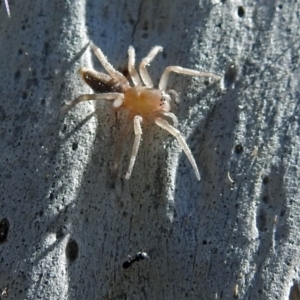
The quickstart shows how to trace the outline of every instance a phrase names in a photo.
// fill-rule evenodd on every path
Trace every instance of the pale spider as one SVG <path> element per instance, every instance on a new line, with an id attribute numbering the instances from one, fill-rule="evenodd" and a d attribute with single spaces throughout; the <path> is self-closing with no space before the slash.
<path id="1" fill-rule="evenodd" d="M 193 76 L 212 77 L 219 80 L 221 77 L 211 73 L 197 71 L 177 66 L 170 66 L 165 69 L 159 82 L 158 88 L 155 88 L 146 68 L 158 53 L 164 49 L 160 46 L 153 47 L 149 53 L 141 62 L 139 68 L 139 75 L 135 67 L 135 50 L 131 45 L 128 50 L 128 71 L 133 84 L 132 87 L 124 75 L 116 70 L 109 62 L 101 50 L 91 43 L 91 47 L 97 57 L 109 75 L 86 68 L 80 68 L 79 72 L 84 81 L 94 90 L 95 94 L 83 94 L 67 105 L 73 106 L 83 101 L 96 100 L 109 100 L 114 102 L 112 104 L 115 109 L 127 109 L 129 113 L 129 119 L 133 121 L 135 137 L 129 164 L 128 170 L 125 176 L 126 180 L 130 178 L 140 144 L 142 132 L 141 124 L 143 120 L 153 120 L 156 124 L 170 133 L 176 138 L 180 146 L 187 156 L 195 172 L 197 179 L 200 180 L 200 175 L 194 158 L 188 146 L 180 132 L 176 128 L 178 121 L 175 115 L 170 112 L 171 91 L 166 90 L 169 76 L 171 72 Z M 121 147 L 117 147 L 115 155 L 114 167 L 114 171 L 117 171 L 121 155 Z M 131 127 L 132 122 L 128 122 L 124 129 L 121 137 L 122 143 Z M 175 127 L 169 124 L 165 117 L 171 118 Z"/>

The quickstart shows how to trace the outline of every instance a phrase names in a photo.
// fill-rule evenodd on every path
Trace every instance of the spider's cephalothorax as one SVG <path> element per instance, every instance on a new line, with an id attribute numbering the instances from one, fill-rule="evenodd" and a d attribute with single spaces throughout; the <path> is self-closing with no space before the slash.
<path id="1" fill-rule="evenodd" d="M 130 178 L 140 144 L 142 132 L 141 125 L 143 119 L 153 120 L 156 124 L 170 133 L 178 140 L 180 146 L 187 156 L 195 172 L 197 179 L 200 180 L 200 175 L 194 158 L 189 148 L 180 132 L 175 128 L 178 123 L 176 116 L 170 112 L 170 104 L 171 98 L 166 89 L 170 72 L 194 76 L 212 77 L 219 80 L 221 78 L 213 73 L 201 72 L 176 66 L 170 66 L 165 69 L 161 77 L 158 88 L 155 88 L 146 68 L 156 55 L 164 49 L 160 46 L 153 47 L 149 53 L 142 61 L 139 66 L 139 74 L 135 68 L 135 52 L 132 46 L 129 47 L 128 52 L 129 59 L 128 64 L 128 69 L 133 85 L 132 87 L 124 75 L 116 70 L 109 62 L 101 50 L 91 43 L 91 47 L 97 57 L 108 74 L 98 72 L 90 69 L 82 68 L 79 71 L 84 81 L 92 88 L 95 93 L 81 95 L 69 104 L 73 106 L 82 101 L 97 100 L 109 100 L 114 102 L 112 104 L 115 109 L 127 109 L 129 113 L 129 117 L 133 122 L 135 137 L 128 170 L 125 176 L 126 180 Z M 117 147 L 115 156 L 114 169 L 117 170 L 121 154 L 121 148 Z M 131 127 L 127 125 L 124 128 L 121 139 L 121 141 Z M 174 126 L 170 125 L 165 117 L 171 118 Z"/>

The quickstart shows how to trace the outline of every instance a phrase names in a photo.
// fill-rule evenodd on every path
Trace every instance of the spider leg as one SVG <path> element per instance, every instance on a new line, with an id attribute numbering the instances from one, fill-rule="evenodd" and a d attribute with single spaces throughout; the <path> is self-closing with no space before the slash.
<path id="1" fill-rule="evenodd" d="M 74 100 L 70 102 L 65 104 L 62 108 L 62 111 L 66 111 L 70 109 L 77 104 L 84 101 L 95 100 L 114 100 L 113 105 L 116 108 L 120 107 L 122 105 L 124 97 L 124 94 L 120 93 L 104 93 L 102 94 L 85 94 L 81 95 Z"/>
<path id="2" fill-rule="evenodd" d="M 142 84 L 141 80 L 135 67 L 135 51 L 133 47 L 134 46 L 130 46 L 128 50 L 128 70 L 131 77 L 132 81 L 135 86 L 141 86 Z"/>
<path id="3" fill-rule="evenodd" d="M 175 128 L 172 126 L 165 120 L 161 118 L 156 118 L 155 121 L 156 124 L 167 131 L 176 138 L 179 143 L 180 146 L 187 156 L 195 172 L 197 179 L 200 180 L 200 176 L 199 171 L 196 164 L 195 160 L 189 148 L 180 132 Z"/>
<path id="4" fill-rule="evenodd" d="M 130 161 L 127 173 L 126 172 L 125 178 L 128 180 L 130 178 L 134 164 L 135 162 L 139 147 L 142 133 L 141 123 L 143 119 L 142 118 L 142 117 L 137 115 L 137 116 L 134 117 L 134 129 L 135 137 L 131 155 Z"/>
<path id="5" fill-rule="evenodd" d="M 93 51 L 105 69 L 109 74 L 112 77 L 116 79 L 122 83 L 128 83 L 128 81 L 124 75 L 116 70 L 115 69 L 108 61 L 106 57 L 103 53 L 101 49 L 97 47 L 91 42 L 91 47 Z"/>
<path id="6" fill-rule="evenodd" d="M 146 66 L 150 64 L 150 63 L 159 52 L 163 51 L 163 47 L 159 46 L 154 46 L 149 53 L 141 62 L 139 68 L 140 75 L 143 81 L 146 86 L 151 88 L 153 87 L 153 83 L 150 77 L 146 68 Z"/>
<path id="7" fill-rule="evenodd" d="M 170 94 L 171 99 L 173 100 L 175 104 L 178 104 L 179 103 L 179 99 L 180 99 L 179 95 L 176 91 L 172 89 L 168 89 L 166 92 L 169 96 Z"/>
<path id="8" fill-rule="evenodd" d="M 170 117 L 172 120 L 174 128 L 175 127 L 179 126 L 178 125 L 178 120 L 174 113 L 170 112 L 162 112 L 161 114 L 167 117 Z"/>
<path id="9" fill-rule="evenodd" d="M 11 17 L 10 10 L 8 2 L 8 0 L 4 0 L 6 9 L 7 10 L 7 14 L 9 18 Z"/>
<path id="10" fill-rule="evenodd" d="M 168 66 L 164 71 L 161 77 L 159 84 L 159 89 L 163 91 L 165 91 L 166 90 L 168 79 L 171 71 L 172 72 L 186 75 L 195 76 L 206 77 L 210 77 L 214 78 L 218 80 L 222 78 L 221 77 L 212 73 L 204 72 L 202 72 L 190 69 L 184 68 L 177 66 Z"/>

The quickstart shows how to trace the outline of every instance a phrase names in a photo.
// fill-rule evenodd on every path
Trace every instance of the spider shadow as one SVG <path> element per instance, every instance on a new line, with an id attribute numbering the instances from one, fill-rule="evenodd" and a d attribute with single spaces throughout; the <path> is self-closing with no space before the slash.
<path id="1" fill-rule="evenodd" d="M 83 119 L 78 122 L 75 127 L 73 127 L 71 131 L 68 131 L 68 133 L 64 135 L 64 136 L 61 140 L 60 138 L 60 143 L 64 144 L 68 140 L 73 136 L 74 136 L 74 133 L 78 132 L 90 119 L 96 115 L 96 113 L 95 111 L 89 114 Z M 66 127 L 64 127 L 63 130 L 64 132 L 66 129 Z"/>
<path id="2" fill-rule="evenodd" d="M 194 103 L 198 99 L 216 99 L 208 110 L 204 111 L 202 120 L 190 135 L 187 141 L 198 165 L 201 176 L 200 183 L 196 179 L 193 170 L 184 154 L 180 155 L 175 186 L 174 203 L 175 201 L 174 216 L 173 247 L 182 247 L 182 251 L 193 254 L 201 268 L 200 272 L 203 276 L 203 286 L 210 283 L 211 276 L 206 275 L 217 271 L 216 267 L 225 268 L 224 261 L 228 260 L 227 254 L 229 250 L 228 245 L 236 244 L 235 240 L 229 243 L 225 237 L 229 237 L 237 217 L 236 202 L 229 185 L 226 191 L 223 184 L 226 174 L 224 166 L 230 158 L 232 146 L 236 142 L 232 134 L 237 126 L 238 112 L 238 91 L 240 86 L 237 81 L 235 89 L 222 93 L 213 85 L 204 90 L 195 98 Z M 223 221 L 225 217 L 229 225 L 224 228 L 223 223 L 212 222 L 212 220 Z M 226 204 L 226 210 L 223 203 L 225 198 L 234 198 L 231 203 Z M 190 240 L 188 244 L 175 245 L 177 240 L 185 241 Z M 229 279 L 234 287 L 235 276 Z M 206 262 L 213 261 L 213 263 Z"/>

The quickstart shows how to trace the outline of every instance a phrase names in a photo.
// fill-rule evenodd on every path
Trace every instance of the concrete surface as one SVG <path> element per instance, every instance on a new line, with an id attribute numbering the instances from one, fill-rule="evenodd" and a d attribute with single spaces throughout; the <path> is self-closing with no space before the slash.
<path id="1" fill-rule="evenodd" d="M 11 19 L 7 17 L 3 0 L 0 7 L 0 64 L 1 70 L 0 93 L 0 299 L 300 299 L 299 286 L 299 146 L 299 3 L 295 1 L 231 1 L 227 0 L 173 1 L 57 1 L 16 1 L 10 0 Z M 187 159 L 179 150 L 177 142 L 165 132 L 153 125 L 143 126 L 143 139 L 131 180 L 122 178 L 127 169 L 133 135 L 129 136 L 124 148 L 122 163 L 115 186 L 110 183 L 114 152 L 121 129 L 126 123 L 126 117 L 113 111 L 109 102 L 92 102 L 79 104 L 65 115 L 60 112 L 63 103 L 91 90 L 79 78 L 77 71 L 80 66 L 102 68 L 86 45 L 90 39 L 100 47 L 115 67 L 123 71 L 126 67 L 128 45 L 135 45 L 138 62 L 155 45 L 163 45 L 164 53 L 158 55 L 148 69 L 156 83 L 165 66 L 176 65 L 226 75 L 225 90 L 203 79 L 173 75 L 169 85 L 180 94 L 180 102 L 172 107 L 179 120 L 179 127 L 194 155 L 202 177 L 199 183 Z M 146 251 L 151 259 L 134 263 L 131 268 L 124 270 L 121 265 L 128 257 L 142 250 Z"/>

